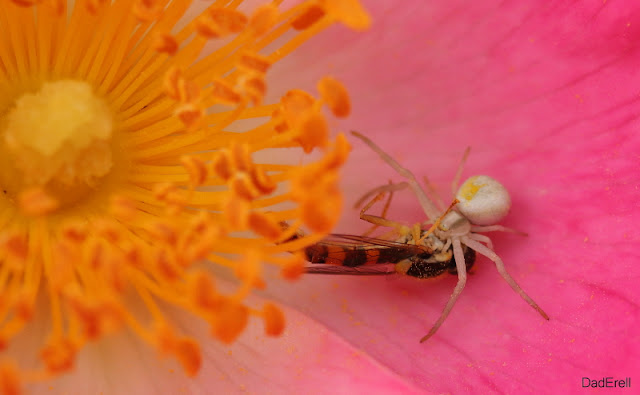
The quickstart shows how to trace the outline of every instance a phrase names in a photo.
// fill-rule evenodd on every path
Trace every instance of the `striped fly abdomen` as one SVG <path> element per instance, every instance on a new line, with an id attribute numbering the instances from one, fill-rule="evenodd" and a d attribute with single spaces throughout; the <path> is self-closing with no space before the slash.
<path id="1" fill-rule="evenodd" d="M 352 267 L 370 264 L 392 263 L 396 263 L 416 255 L 418 247 L 414 248 L 381 246 L 375 245 L 339 245 L 321 242 L 305 248 L 305 253 L 308 261 L 315 264 L 331 264 Z"/>

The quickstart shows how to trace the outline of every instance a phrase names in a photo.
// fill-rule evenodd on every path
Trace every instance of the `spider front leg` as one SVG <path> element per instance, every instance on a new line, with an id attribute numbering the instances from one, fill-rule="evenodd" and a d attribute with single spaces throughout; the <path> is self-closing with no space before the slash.
<path id="1" fill-rule="evenodd" d="M 427 197 L 429 197 L 433 200 L 437 208 L 442 211 L 446 208 L 443 201 L 440 197 L 434 184 L 433 185 L 427 176 L 423 176 L 423 181 L 424 185 L 430 196 Z"/>
<path id="2" fill-rule="evenodd" d="M 429 198 L 423 188 L 421 187 L 413 173 L 407 169 L 403 167 L 394 159 L 385 152 L 368 138 L 358 132 L 352 131 L 351 133 L 355 136 L 360 139 L 382 158 L 381 159 L 394 169 L 397 173 L 406 179 L 408 184 L 414 192 L 422 208 L 429 220 L 434 221 L 437 219 L 439 211 L 433 202 Z"/>

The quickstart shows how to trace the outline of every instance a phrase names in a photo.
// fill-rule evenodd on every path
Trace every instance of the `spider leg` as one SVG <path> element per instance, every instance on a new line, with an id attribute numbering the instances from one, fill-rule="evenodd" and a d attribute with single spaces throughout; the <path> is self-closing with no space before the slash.
<path id="1" fill-rule="evenodd" d="M 451 239 L 452 238 L 447 238 L 447 242 L 446 240 L 444 247 L 443 245 L 442 251 L 447 251 L 451 245 L 452 244 Z"/>
<path id="2" fill-rule="evenodd" d="M 471 233 L 466 236 L 470 238 L 470 239 L 485 243 L 488 247 L 489 249 L 493 250 L 493 245 L 491 239 L 487 236 L 475 233 Z"/>
<path id="3" fill-rule="evenodd" d="M 457 192 L 460 181 L 464 167 L 464 165 L 470 152 L 470 147 L 467 147 L 464 153 L 462 158 L 455 175 L 452 181 L 452 195 L 454 198 L 457 194 Z"/>
<path id="4" fill-rule="evenodd" d="M 458 281 L 450 298 L 439 318 L 429 332 L 425 336 L 420 339 L 420 343 L 424 342 L 434 335 L 445 320 L 449 314 L 463 290 L 466 284 L 467 276 L 466 264 L 464 259 L 464 255 L 459 238 L 456 237 L 452 239 L 454 257 L 458 274 Z"/>
<path id="5" fill-rule="evenodd" d="M 523 236 L 528 236 L 528 234 L 517 230 L 500 225 L 496 225 L 482 226 L 472 225 L 471 227 L 471 231 L 474 232 L 486 232 L 499 231 L 517 234 Z"/>
<path id="6" fill-rule="evenodd" d="M 445 208 L 443 200 L 440 197 L 437 192 L 436 188 L 430 181 L 427 176 L 423 176 L 423 182 L 429 194 L 431 199 L 434 201 L 436 205 L 439 210 L 444 210 Z"/>
<path id="7" fill-rule="evenodd" d="M 532 298 L 527 295 L 506 270 L 504 264 L 499 256 L 492 250 L 480 243 L 466 236 L 460 238 L 466 246 L 487 257 L 494 262 L 499 273 L 503 278 L 511 287 L 518 294 L 545 319 L 549 320 L 548 316 L 537 304 Z"/>
<path id="8" fill-rule="evenodd" d="M 399 163 L 386 153 L 368 138 L 358 132 L 352 131 L 353 135 L 359 138 L 375 152 L 399 174 L 408 180 L 408 184 L 412 188 L 418 199 L 422 208 L 429 220 L 435 221 L 438 216 L 438 209 L 428 197 L 426 193 L 422 188 L 411 171 L 401 166 Z"/>
<path id="9" fill-rule="evenodd" d="M 458 188 L 464 168 L 464 164 L 465 164 L 471 149 L 470 147 L 467 147 L 464 152 L 453 179 L 452 180 L 452 186 L 451 184 L 452 192 L 453 196 L 456 196 Z"/>

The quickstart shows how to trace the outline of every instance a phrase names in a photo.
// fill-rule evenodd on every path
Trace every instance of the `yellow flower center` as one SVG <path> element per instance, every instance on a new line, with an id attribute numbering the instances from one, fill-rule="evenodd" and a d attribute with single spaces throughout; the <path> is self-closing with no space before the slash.
<path id="1" fill-rule="evenodd" d="M 75 202 L 88 191 L 88 187 L 95 186 L 99 179 L 108 173 L 113 164 L 111 142 L 113 127 L 112 115 L 104 100 L 96 96 L 88 83 L 80 81 L 61 80 L 54 82 L 45 82 L 38 92 L 23 94 L 0 123 L 6 125 L 2 133 L 4 139 L 0 146 L 0 155 L 3 159 L 4 177 L 0 182 L 4 185 L 9 196 L 30 186 L 48 186 L 57 192 L 55 196 L 56 200 L 67 204 Z"/>
<path id="2" fill-rule="evenodd" d="M 196 375 L 202 362 L 198 341 L 180 332 L 163 311 L 164 304 L 178 307 L 209 323 L 212 336 L 224 344 L 236 340 L 251 317 L 263 319 L 267 335 L 280 335 L 285 324 L 281 309 L 269 302 L 259 307 L 245 303 L 252 289 L 265 288 L 264 265 L 278 266 L 283 279 L 296 279 L 303 271 L 304 262 L 299 250 L 325 236 L 337 221 L 342 203 L 337 174 L 351 148 L 342 134 L 331 141 L 325 109 L 338 118 L 349 115 L 350 103 L 344 86 L 329 76 L 318 82 L 318 96 L 292 88 L 277 103 L 263 104 L 269 68 L 335 21 L 363 30 L 370 20 L 355 0 L 313 0 L 282 11 L 277 0 L 245 13 L 238 10 L 241 1 L 217 1 L 183 25 L 191 0 L 79 0 L 67 13 L 67 0 L 14 0 L 3 3 L 0 18 L 0 283 L 0 347 L 6 347 L 18 333 L 32 325 L 50 321 L 47 337 L 32 339 L 40 345 L 41 367 L 19 367 L 11 362 L 0 362 L 0 392 L 17 393 L 22 380 L 43 380 L 73 369 L 76 354 L 87 343 L 128 327 L 143 341 L 181 362 L 187 375 Z M 277 156 L 296 147 L 303 153 L 321 150 L 319 160 L 301 166 L 297 157 L 289 164 L 260 162 L 253 155 L 264 150 Z M 210 266 L 222 266 L 238 279 L 238 288 L 230 294 L 218 291 Z M 292 237 L 304 225 L 307 237 Z M 142 311 L 130 309 L 135 304 L 143 306 Z"/>

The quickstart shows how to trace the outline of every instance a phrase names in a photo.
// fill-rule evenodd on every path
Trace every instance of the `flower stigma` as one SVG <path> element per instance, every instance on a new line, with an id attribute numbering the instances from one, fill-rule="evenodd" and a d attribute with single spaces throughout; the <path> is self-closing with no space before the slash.
<path id="1" fill-rule="evenodd" d="M 318 96 L 293 88 L 274 103 L 265 104 L 267 70 L 312 37 L 337 22 L 359 31 L 368 28 L 369 17 L 356 1 L 312 0 L 281 10 L 278 0 L 244 11 L 241 1 L 216 1 L 184 24 L 191 0 L 86 0 L 68 4 L 66 0 L 4 0 L 0 14 L 0 290 L 0 349 L 7 351 L 16 337 L 32 325 L 47 325 L 46 337 L 28 340 L 39 345 L 39 365 L 26 367 L 7 357 L 0 361 L 0 393 L 19 393 L 25 382 L 48 380 L 73 370 L 76 358 L 86 344 L 126 329 L 163 355 L 175 358 L 189 377 L 197 375 L 203 361 L 198 340 L 180 332 L 163 307 L 177 307 L 208 323 L 211 336 L 224 344 L 234 342 L 251 319 L 263 320 L 266 335 L 277 336 L 284 331 L 285 317 L 278 306 L 270 302 L 256 308 L 245 301 L 254 289 L 264 289 L 266 266 L 276 267 L 283 279 L 294 280 L 303 273 L 304 259 L 299 250 L 323 238 L 336 223 L 343 202 L 337 178 L 351 148 L 342 134 L 331 140 L 327 116 L 348 117 L 351 107 L 345 87 L 329 75 L 318 81 Z M 306 154 L 319 150 L 319 159 L 305 164 L 264 163 L 253 154 L 266 151 L 276 158 L 296 147 Z M 212 269 L 219 266 L 237 278 L 237 288 L 231 293 L 219 291 Z M 293 237 L 302 226 L 308 229 L 303 237 Z"/>

